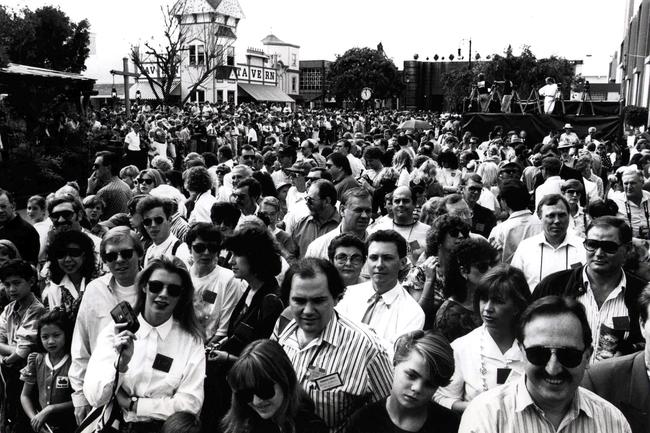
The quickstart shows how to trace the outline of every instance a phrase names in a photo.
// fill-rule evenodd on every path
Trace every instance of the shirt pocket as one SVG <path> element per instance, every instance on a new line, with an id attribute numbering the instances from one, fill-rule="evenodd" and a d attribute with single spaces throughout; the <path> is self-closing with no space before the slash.
<path id="1" fill-rule="evenodd" d="M 169 392 L 169 395 L 173 395 L 177 391 L 180 386 L 182 379 L 182 375 L 173 373 L 169 373 L 164 376 L 163 382 L 163 392 Z"/>

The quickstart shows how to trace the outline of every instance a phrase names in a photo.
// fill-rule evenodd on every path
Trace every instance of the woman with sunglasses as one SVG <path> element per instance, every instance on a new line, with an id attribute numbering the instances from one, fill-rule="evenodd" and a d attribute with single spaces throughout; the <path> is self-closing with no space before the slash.
<path id="1" fill-rule="evenodd" d="M 391 393 L 387 398 L 371 404 L 357 411 L 352 417 L 348 433 L 430 432 L 454 433 L 458 431 L 460 417 L 452 411 L 431 401 L 438 387 L 448 384 L 454 371 L 454 355 L 448 341 L 441 335 L 435 332 L 418 330 L 401 336 L 395 343 L 394 374 Z"/>
<path id="2" fill-rule="evenodd" d="M 96 263 L 93 241 L 84 233 L 76 230 L 56 232 L 48 248 L 49 276 L 42 294 L 43 305 L 51 310 L 60 306 L 66 313 L 70 319 L 74 320 L 83 294 L 87 284 L 95 277 Z"/>
<path id="3" fill-rule="evenodd" d="M 195 315 L 193 305 L 194 289 L 190 275 L 180 258 L 155 258 L 138 276 L 136 283 L 138 291 L 134 311 L 137 316 L 138 329 L 128 329 L 126 324 L 110 324 L 97 336 L 97 343 L 89 361 L 83 388 L 85 397 L 94 408 L 107 404 L 113 395 L 114 386 L 117 386 L 116 399 L 125 421 L 125 431 L 144 433 L 157 433 L 165 420 L 175 412 L 184 411 L 199 414 L 203 401 L 203 384 L 205 373 L 205 355 L 203 343 L 203 332 Z M 119 383 L 115 385 L 116 368 L 120 375 Z"/>
<path id="4" fill-rule="evenodd" d="M 294 369 L 288 357 L 280 345 L 274 341 L 264 339 L 253 342 L 246 347 L 232 367 L 228 375 L 228 382 L 233 391 L 230 408 L 221 423 L 221 432 L 226 433 L 322 433 L 329 431 L 326 425 L 314 412 L 313 403 L 298 383 Z"/>
<path id="5" fill-rule="evenodd" d="M 523 356 L 516 338 L 517 326 L 521 315 L 529 304 L 530 294 L 525 276 L 521 270 L 506 264 L 500 264 L 487 272 L 480 280 L 474 298 L 475 307 L 483 319 L 483 325 L 452 342 L 455 362 L 455 371 L 450 384 L 436 392 L 434 400 L 440 404 L 462 414 L 470 401 L 478 395 L 501 384 L 515 380 L 524 374 Z"/>
<path id="6" fill-rule="evenodd" d="M 136 186 L 136 193 L 143 194 L 149 194 L 152 189 L 164 183 L 162 176 L 158 170 L 154 169 L 146 169 L 141 171 L 137 178 L 133 181 Z"/>
<path id="7" fill-rule="evenodd" d="M 438 309 L 444 301 L 445 274 L 449 265 L 451 251 L 459 242 L 469 237 L 470 226 L 459 217 L 448 215 L 442 215 L 435 219 L 426 236 L 425 260 L 411 269 L 402 285 L 419 303 L 425 313 L 425 329 L 431 329 Z"/>
<path id="8" fill-rule="evenodd" d="M 445 285 L 443 289 L 443 295 L 446 299 L 439 309 L 435 318 L 434 329 L 440 332 L 451 342 L 480 326 L 482 322 L 480 315 L 474 308 L 474 299 L 476 289 L 482 276 L 497 263 L 498 252 L 485 239 L 479 238 L 464 239 L 452 250 L 445 278 Z"/>

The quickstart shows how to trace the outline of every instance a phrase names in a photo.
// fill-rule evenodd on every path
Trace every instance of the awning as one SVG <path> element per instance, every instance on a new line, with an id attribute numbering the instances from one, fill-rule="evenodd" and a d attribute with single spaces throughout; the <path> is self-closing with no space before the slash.
<path id="1" fill-rule="evenodd" d="M 239 83 L 238 88 L 245 92 L 258 102 L 287 102 L 291 103 L 295 102 L 294 100 L 275 86 L 268 86 L 245 83 Z"/>
<path id="2" fill-rule="evenodd" d="M 131 98 L 135 98 L 136 91 L 140 89 L 141 95 L 141 99 L 146 100 L 153 100 L 157 99 L 154 92 L 151 87 L 149 82 L 145 79 L 146 80 L 141 80 L 135 83 L 130 87 L 129 92 Z M 180 82 L 177 82 L 172 85 L 172 88 L 170 94 L 174 96 L 180 96 Z M 156 91 L 161 99 L 162 97 L 162 90 L 157 86 Z"/>

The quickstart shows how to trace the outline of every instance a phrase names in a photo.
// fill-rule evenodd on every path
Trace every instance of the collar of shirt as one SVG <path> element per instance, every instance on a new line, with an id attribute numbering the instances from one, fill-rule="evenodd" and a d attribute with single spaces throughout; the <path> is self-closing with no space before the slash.
<path id="1" fill-rule="evenodd" d="M 57 370 L 63 366 L 68 359 L 70 355 L 66 354 L 65 354 L 63 358 L 55 365 L 53 366 L 51 363 L 49 353 L 45 355 L 45 362 L 48 368 L 53 371 Z"/>
<path id="2" fill-rule="evenodd" d="M 379 295 L 382 300 L 388 307 L 397 300 L 401 293 L 401 286 L 398 282 L 394 287 L 383 294 Z M 368 303 L 371 303 L 374 299 L 376 292 L 373 287 L 372 296 L 368 299 Z M 372 288 L 372 283 L 370 283 L 370 284 Z"/>
<path id="3" fill-rule="evenodd" d="M 581 240 L 576 238 L 569 233 L 565 234 L 565 238 L 558 247 L 553 247 L 546 239 L 544 232 L 543 231 L 537 235 L 538 239 L 536 243 L 539 245 L 544 245 L 548 247 L 553 250 L 558 250 L 566 246 L 572 246 L 579 249 L 582 242 Z"/>
<path id="4" fill-rule="evenodd" d="M 620 280 L 618 284 L 610 293 L 606 299 L 605 302 L 608 300 L 617 298 L 619 295 L 624 296 L 625 292 L 626 284 L 626 276 L 624 271 L 622 271 L 622 275 Z M 587 266 L 584 266 L 582 272 L 582 277 L 583 285 L 584 289 L 588 292 L 593 292 L 591 288 L 590 282 L 586 272 Z"/>
<path id="5" fill-rule="evenodd" d="M 335 347 L 339 346 L 341 337 L 338 325 L 338 314 L 333 310 L 331 319 L 324 329 L 319 337 L 308 343 L 305 347 L 301 348 L 298 339 L 298 333 L 300 329 L 293 318 L 293 326 L 295 326 L 295 330 L 287 335 L 284 339 L 279 339 L 280 344 L 283 344 L 283 340 L 299 352 L 305 351 L 313 347 L 319 347 L 324 342 Z M 290 328 L 292 324 L 287 327 Z"/>
<path id="6" fill-rule="evenodd" d="M 341 216 L 339 212 L 334 212 L 331 217 L 327 220 L 321 223 L 317 218 L 310 214 L 308 218 L 308 219 L 314 221 L 315 225 L 321 226 L 327 224 L 331 222 L 336 222 L 334 223 L 340 224 L 341 218 Z"/>
<path id="7" fill-rule="evenodd" d="M 516 211 L 511 213 L 508 219 L 513 219 L 532 215 L 531 211 L 526 209 L 524 210 Z"/>
<path id="8" fill-rule="evenodd" d="M 27 311 L 33 303 L 37 301 L 37 299 L 33 293 L 26 295 L 32 299 L 26 301 L 25 304 L 22 304 L 18 301 L 14 301 L 10 312 L 8 313 L 11 315 L 17 315 L 22 317 L 25 311 Z"/>
<path id="9" fill-rule="evenodd" d="M 165 340 L 172 328 L 173 322 L 173 316 L 169 318 L 166 322 L 156 327 L 149 324 L 144 318 L 142 314 L 138 314 L 138 318 L 140 325 L 140 327 L 136 333 L 136 336 L 143 338 L 145 338 L 150 335 L 153 331 L 156 331 L 161 340 Z"/>
<path id="10" fill-rule="evenodd" d="M 526 376 L 524 375 L 515 382 L 515 412 L 522 412 L 530 406 L 533 406 L 536 411 L 543 415 L 544 411 L 534 402 L 526 386 Z M 563 419 L 562 423 L 564 423 L 567 418 L 571 421 L 577 418 L 578 414 L 582 412 L 589 417 L 594 417 L 590 405 L 582 403 L 582 399 L 578 389 L 576 391 L 570 407 Z"/>
<path id="11" fill-rule="evenodd" d="M 505 359 L 508 363 L 518 361 L 523 361 L 523 355 L 519 347 L 518 341 L 515 339 L 509 349 L 503 354 L 485 327 L 485 325 L 481 325 L 482 329 L 481 338 L 484 338 L 485 343 L 484 347 L 485 351 L 484 355 L 489 358 L 499 360 Z"/>
<path id="12" fill-rule="evenodd" d="M 79 292 L 76 289 L 73 282 L 70 279 L 66 273 L 62 279 L 58 286 L 67 289 L 74 298 L 76 298 L 79 296 Z M 83 292 L 85 288 L 85 277 L 82 277 L 80 285 L 80 292 Z"/>
<path id="13" fill-rule="evenodd" d="M 151 245 L 150 249 L 152 253 L 157 253 L 155 254 L 161 253 L 165 251 L 169 248 L 171 249 L 172 246 L 178 239 L 175 235 L 170 232 L 170 233 L 167 239 L 161 243 L 162 244 L 156 245 L 155 243 Z"/>

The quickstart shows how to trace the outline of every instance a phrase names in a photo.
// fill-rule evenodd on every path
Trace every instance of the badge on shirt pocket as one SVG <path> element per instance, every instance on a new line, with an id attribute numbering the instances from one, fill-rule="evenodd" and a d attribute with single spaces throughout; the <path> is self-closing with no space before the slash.
<path id="1" fill-rule="evenodd" d="M 205 290 L 202 295 L 202 300 L 207 303 L 212 304 L 214 304 L 216 300 L 217 294 L 214 292 L 207 290 Z"/>
<path id="2" fill-rule="evenodd" d="M 614 330 L 619 331 L 630 331 L 630 318 L 627 316 L 618 316 L 612 318 L 612 322 L 613 324 Z"/>
<path id="3" fill-rule="evenodd" d="M 497 384 L 500 385 L 505 383 L 511 372 L 511 368 L 497 368 Z"/>
<path id="4" fill-rule="evenodd" d="M 70 385 L 68 376 L 58 376 L 57 378 L 56 376 L 55 388 L 58 389 L 67 389 L 71 386 Z"/>
<path id="5" fill-rule="evenodd" d="M 157 354 L 154 360 L 152 367 L 153 369 L 167 373 L 169 372 L 173 362 L 173 358 L 171 358 L 161 354 Z"/>
<path id="6" fill-rule="evenodd" d="M 420 244 L 419 243 L 417 240 L 412 240 L 408 245 L 411 251 L 416 251 L 420 248 Z"/>
<path id="7" fill-rule="evenodd" d="M 320 391 L 328 391 L 343 385 L 343 383 L 340 377 L 339 373 L 335 373 L 323 376 L 315 380 L 316 385 Z"/>

